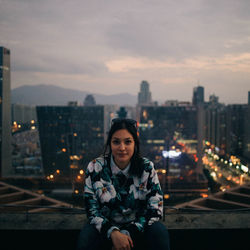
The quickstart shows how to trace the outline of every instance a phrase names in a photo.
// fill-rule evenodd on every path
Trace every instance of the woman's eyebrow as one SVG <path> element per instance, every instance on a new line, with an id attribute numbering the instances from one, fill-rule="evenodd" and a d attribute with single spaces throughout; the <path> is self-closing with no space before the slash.
<path id="1" fill-rule="evenodd" d="M 129 140 L 133 138 L 131 137 L 125 138 L 121 138 L 115 137 L 114 136 L 113 141 L 114 139 L 119 140 Z"/>

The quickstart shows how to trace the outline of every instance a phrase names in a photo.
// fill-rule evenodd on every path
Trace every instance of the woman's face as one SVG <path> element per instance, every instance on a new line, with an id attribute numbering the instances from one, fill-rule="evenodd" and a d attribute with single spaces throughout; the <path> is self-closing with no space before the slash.
<path id="1" fill-rule="evenodd" d="M 120 129 L 115 132 L 112 136 L 111 141 L 111 149 L 114 160 L 117 165 L 120 169 L 124 169 L 129 163 L 134 153 L 135 143 L 133 137 L 128 131 L 127 129 Z"/>

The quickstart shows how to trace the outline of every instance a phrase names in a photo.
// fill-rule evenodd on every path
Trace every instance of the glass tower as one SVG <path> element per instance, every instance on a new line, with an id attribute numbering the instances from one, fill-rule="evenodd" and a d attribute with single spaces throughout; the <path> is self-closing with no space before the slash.
<path id="1" fill-rule="evenodd" d="M 11 174 L 11 111 L 10 90 L 10 50 L 0 46 L 0 176 L 7 176 Z"/>
<path id="2" fill-rule="evenodd" d="M 194 88 L 193 91 L 193 101 L 192 99 L 193 105 L 203 104 L 204 102 L 204 87 L 200 86 L 198 86 Z"/>

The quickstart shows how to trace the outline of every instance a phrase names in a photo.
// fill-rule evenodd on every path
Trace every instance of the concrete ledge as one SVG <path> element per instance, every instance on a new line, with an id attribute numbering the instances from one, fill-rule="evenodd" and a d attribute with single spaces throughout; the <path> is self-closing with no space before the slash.
<path id="1" fill-rule="evenodd" d="M 165 224 L 168 229 L 238 229 L 250 229 L 250 211 L 233 212 L 216 212 L 194 212 L 190 213 L 177 212 L 165 213 L 165 219 L 161 221 Z M 0 230 L 80 230 L 85 222 L 87 221 L 86 214 L 54 212 L 52 213 L 39 213 L 35 214 L 31 213 L 0 213 Z"/>
<path id="2" fill-rule="evenodd" d="M 210 212 L 206 213 L 202 212 L 202 213 L 195 212 L 191 213 L 176 213 L 166 214 L 164 223 L 168 229 L 250 229 L 250 212 L 243 212 L 239 213 L 231 212 L 223 212 L 215 213 L 217 212 L 212 213 Z"/>

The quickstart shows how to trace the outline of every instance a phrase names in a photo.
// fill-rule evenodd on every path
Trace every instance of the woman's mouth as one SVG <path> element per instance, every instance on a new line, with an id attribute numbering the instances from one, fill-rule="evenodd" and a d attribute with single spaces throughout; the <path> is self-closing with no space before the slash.
<path id="1" fill-rule="evenodd" d="M 119 157 L 124 157 L 128 154 L 118 154 Z"/>

